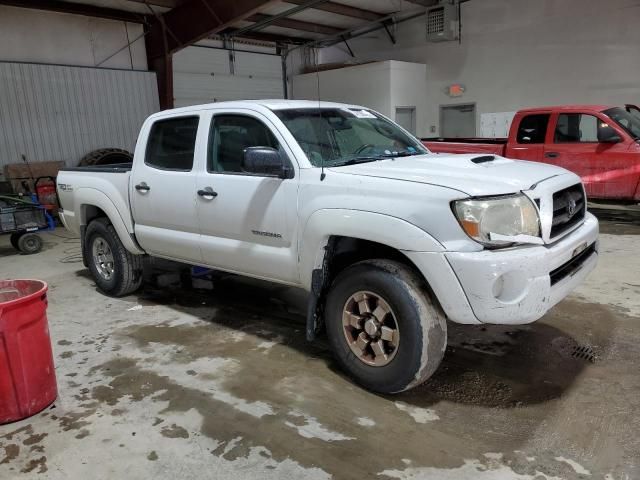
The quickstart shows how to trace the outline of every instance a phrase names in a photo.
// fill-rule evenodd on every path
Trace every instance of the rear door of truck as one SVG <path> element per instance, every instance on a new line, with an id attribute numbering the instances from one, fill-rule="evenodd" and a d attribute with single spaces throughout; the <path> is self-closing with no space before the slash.
<path id="1" fill-rule="evenodd" d="M 551 116 L 551 111 L 536 111 L 532 112 L 524 112 L 516 114 L 511 125 L 509 136 L 509 141 L 506 148 L 505 156 L 508 158 L 535 161 L 543 161 L 544 145 Z"/>
<path id="2" fill-rule="evenodd" d="M 201 123 L 199 113 L 190 112 L 183 114 L 171 114 L 144 124 L 140 138 L 147 141 L 139 141 L 136 150 L 131 178 L 130 195 L 132 209 L 135 222 L 135 234 L 139 243 L 148 254 L 194 263 L 202 263 L 202 257 L 199 243 L 200 235 L 196 203 L 197 194 L 196 183 L 195 157 L 203 152 L 198 152 L 197 143 L 198 129 Z M 207 135 L 205 126 L 202 134 Z"/>
<path id="3" fill-rule="evenodd" d="M 614 122 L 601 112 L 576 109 L 556 112 L 552 115 L 550 127 L 544 148 L 544 161 L 567 169 L 579 175 L 582 179 L 588 196 L 603 199 L 632 199 L 637 185 L 637 174 L 633 175 L 630 169 L 633 154 L 629 151 L 630 139 Z M 599 141 L 599 130 L 609 127 L 613 128 L 621 139 L 616 143 L 604 143 Z"/>

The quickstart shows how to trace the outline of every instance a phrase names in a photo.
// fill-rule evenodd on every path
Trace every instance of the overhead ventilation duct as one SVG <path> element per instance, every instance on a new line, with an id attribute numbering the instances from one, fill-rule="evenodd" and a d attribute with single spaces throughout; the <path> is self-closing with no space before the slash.
<path id="1" fill-rule="evenodd" d="M 427 42 L 433 42 L 454 41 L 458 40 L 460 35 L 459 13 L 459 2 L 454 0 L 442 0 L 437 5 L 427 8 L 426 13 L 426 24 Z"/>

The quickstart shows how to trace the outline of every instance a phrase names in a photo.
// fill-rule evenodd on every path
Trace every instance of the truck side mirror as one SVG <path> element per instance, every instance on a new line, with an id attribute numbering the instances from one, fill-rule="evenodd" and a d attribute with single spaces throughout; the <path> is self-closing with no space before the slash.
<path id="1" fill-rule="evenodd" d="M 281 153 L 275 148 L 263 146 L 255 146 L 245 148 L 242 164 L 242 168 L 244 172 L 265 176 L 281 178 L 282 179 L 291 178 L 293 173 L 291 169 L 287 164 Z"/>
<path id="2" fill-rule="evenodd" d="M 621 137 L 618 134 L 612 127 L 606 124 L 601 123 L 598 128 L 597 134 L 598 142 L 603 143 L 618 143 L 622 141 Z"/>

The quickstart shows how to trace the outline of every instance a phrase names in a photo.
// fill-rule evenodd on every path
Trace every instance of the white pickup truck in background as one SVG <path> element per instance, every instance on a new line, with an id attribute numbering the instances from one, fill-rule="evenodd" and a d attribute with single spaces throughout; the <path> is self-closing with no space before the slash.
<path id="1" fill-rule="evenodd" d="M 431 155 L 418 140 L 380 114 L 360 106 L 302 101 L 268 100 L 219 103 L 164 111 L 148 117 L 141 129 L 132 165 L 63 169 L 57 178 L 64 226 L 81 236 L 84 260 L 101 290 L 116 297 L 134 292 L 141 284 L 144 254 L 300 287 L 310 292 L 306 334 L 311 339 L 324 328 L 338 361 L 357 382 L 374 391 L 393 394 L 421 384 L 437 369 L 447 345 L 446 320 L 467 324 L 521 324 L 536 321 L 578 285 L 597 264 L 598 221 L 587 211 L 584 189 L 577 175 L 553 166 L 488 155 Z"/>

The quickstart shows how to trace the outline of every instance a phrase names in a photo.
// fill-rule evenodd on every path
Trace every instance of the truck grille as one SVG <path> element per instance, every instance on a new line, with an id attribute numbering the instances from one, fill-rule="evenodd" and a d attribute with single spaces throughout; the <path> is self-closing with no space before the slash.
<path id="1" fill-rule="evenodd" d="M 553 238 L 572 228 L 584 219 L 586 210 L 586 201 L 582 185 L 576 184 L 553 194 L 553 216 L 550 237 Z"/>

